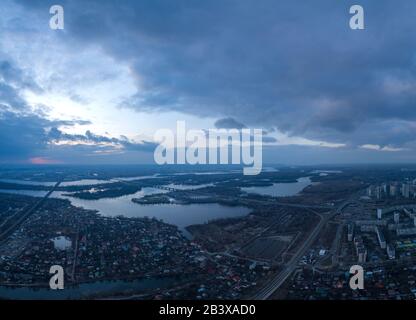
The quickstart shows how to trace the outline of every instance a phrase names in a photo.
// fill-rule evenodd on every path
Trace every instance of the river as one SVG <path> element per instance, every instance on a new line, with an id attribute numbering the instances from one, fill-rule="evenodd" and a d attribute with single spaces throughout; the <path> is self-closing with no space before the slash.
<path id="1" fill-rule="evenodd" d="M 299 194 L 303 189 L 312 184 L 312 183 L 309 177 L 302 177 L 297 180 L 297 182 L 287 183 L 275 183 L 271 186 L 267 186 L 261 187 L 263 186 L 249 187 L 241 188 L 242 191 L 249 193 L 253 193 L 267 196 L 280 197 L 293 196 Z"/>

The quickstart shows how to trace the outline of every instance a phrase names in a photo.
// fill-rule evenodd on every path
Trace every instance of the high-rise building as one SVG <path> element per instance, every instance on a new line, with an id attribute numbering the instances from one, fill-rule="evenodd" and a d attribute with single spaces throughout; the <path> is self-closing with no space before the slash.
<path id="1" fill-rule="evenodd" d="M 405 198 L 409 198 L 410 194 L 410 185 L 407 183 L 403 183 L 402 186 L 402 196 Z"/>
<path id="2" fill-rule="evenodd" d="M 378 199 L 378 200 L 382 198 L 382 188 L 380 186 L 376 186 L 375 189 L 375 198 Z"/>
<path id="3" fill-rule="evenodd" d="M 366 249 L 362 239 L 360 236 L 356 236 L 354 239 L 354 244 L 355 244 L 358 261 L 359 263 L 363 263 L 366 261 L 367 255 L 367 249 Z"/>
<path id="4" fill-rule="evenodd" d="M 388 184 L 383 184 L 383 191 L 384 195 L 388 196 L 390 191 L 390 185 Z"/>
<path id="5" fill-rule="evenodd" d="M 348 230 L 347 237 L 349 242 L 351 242 L 353 239 L 353 234 L 354 228 L 353 224 L 348 224 L 348 228 L 347 226 Z"/>
<path id="6" fill-rule="evenodd" d="M 363 263 L 366 262 L 367 252 L 367 251 L 364 247 L 360 247 L 359 249 L 358 247 L 357 253 L 358 257 L 358 261 L 359 263 Z"/>
<path id="7" fill-rule="evenodd" d="M 383 249 L 387 248 L 386 247 L 386 241 L 384 235 L 380 229 L 381 228 L 376 227 L 376 231 L 380 247 Z"/>
<path id="8" fill-rule="evenodd" d="M 388 244 L 387 247 L 387 252 L 389 259 L 393 260 L 394 258 L 395 260 L 395 249 L 393 245 L 392 244 Z"/>
<path id="9" fill-rule="evenodd" d="M 382 214 L 383 212 L 381 208 L 378 208 L 377 211 L 377 217 L 378 219 L 382 219 Z"/>
<path id="10" fill-rule="evenodd" d="M 394 221 L 397 225 L 400 221 L 400 213 L 398 212 L 394 212 Z"/>
<path id="11" fill-rule="evenodd" d="M 390 196 L 393 197 L 397 196 L 397 187 L 394 185 L 390 185 Z"/>
<path id="12" fill-rule="evenodd" d="M 367 195 L 368 197 L 372 197 L 374 193 L 373 190 L 374 189 L 373 186 L 369 186 L 367 189 Z"/>

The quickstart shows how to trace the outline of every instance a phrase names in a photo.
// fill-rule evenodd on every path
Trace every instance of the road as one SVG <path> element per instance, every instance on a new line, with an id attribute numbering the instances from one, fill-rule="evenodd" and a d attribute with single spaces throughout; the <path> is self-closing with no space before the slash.
<path id="1" fill-rule="evenodd" d="M 16 214 L 10 219 L 12 225 L 6 226 L 4 230 L 0 230 L 0 244 L 6 241 L 10 235 L 12 235 L 22 224 L 25 221 L 35 212 L 42 206 L 46 199 L 50 197 L 50 196 L 56 189 L 60 185 L 61 181 L 58 181 L 55 185 L 44 197 L 31 207 L 26 210 L 21 211 Z"/>
<path id="2" fill-rule="evenodd" d="M 314 242 L 321 231 L 328 221 L 338 214 L 342 212 L 345 207 L 353 202 L 348 200 L 340 205 L 337 210 L 330 214 L 325 216 L 320 214 L 320 221 L 299 249 L 298 251 L 292 258 L 285 266 L 283 270 L 267 283 L 257 294 L 252 297 L 252 299 L 259 300 L 265 300 L 269 298 L 285 281 L 291 274 L 297 266 L 300 260 Z"/>

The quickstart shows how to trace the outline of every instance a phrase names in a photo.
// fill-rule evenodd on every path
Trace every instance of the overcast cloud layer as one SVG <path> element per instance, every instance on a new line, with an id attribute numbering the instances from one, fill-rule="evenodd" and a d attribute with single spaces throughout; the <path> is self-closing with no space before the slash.
<path id="1" fill-rule="evenodd" d="M 62 40 L 81 52 L 87 48 L 98 47 L 116 63 L 126 64 L 135 80 L 136 92 L 119 102 L 119 106 L 142 112 L 161 113 L 175 111 L 218 119 L 215 126 L 226 128 L 260 127 L 270 132 L 276 131 L 288 138 L 295 137 L 309 141 L 323 141 L 348 148 L 351 160 L 362 156 L 363 148 L 373 152 L 390 153 L 384 159 L 388 161 L 414 160 L 416 119 L 416 2 L 411 0 L 393 1 L 359 1 L 365 10 L 365 30 L 354 31 L 349 28 L 349 8 L 358 1 L 277 1 L 273 0 L 252 1 L 246 0 L 166 1 L 59 0 L 65 9 L 65 30 L 62 34 Z M 18 91 L 25 88 L 36 91 L 43 90 L 7 59 L 0 63 L 0 70 L 3 80 L 0 84 L 0 98 L 15 110 L 25 108 L 25 103 Z M 16 127 L 26 128 L 37 144 L 46 144 L 52 137 L 39 128 L 60 126 L 42 122 L 47 120 L 38 113 L 18 117 L 14 114 L 3 113 L 3 118 L 10 117 Z M 49 7 L 58 1 L 15 1 L 45 22 L 45 31 L 48 25 Z M 126 149 L 135 143 L 116 136 L 112 142 Z M 300 146 L 295 148 L 291 162 L 298 162 Z M 93 140 L 94 134 L 88 131 L 80 141 Z M 334 159 L 341 158 L 340 151 L 330 147 Z M 13 128 L 7 127 L 0 134 L 12 135 Z M 270 151 L 268 162 L 279 161 Z M 62 139 L 63 133 L 57 128 L 53 133 Z M 143 144 L 143 150 L 147 151 L 152 144 Z M 381 155 L 366 158 L 380 160 Z M 0 150 L 0 157 L 8 152 Z M 329 155 L 323 162 L 331 162 Z M 16 148 L 15 153 L 24 152 Z"/>

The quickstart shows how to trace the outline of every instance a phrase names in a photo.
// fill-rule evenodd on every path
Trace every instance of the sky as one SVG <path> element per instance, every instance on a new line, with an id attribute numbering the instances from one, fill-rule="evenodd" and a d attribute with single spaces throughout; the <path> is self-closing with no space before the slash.
<path id="1" fill-rule="evenodd" d="M 152 139 L 156 130 L 164 128 L 176 129 L 176 121 L 186 121 L 188 129 L 233 128 L 260 128 L 264 130 L 263 162 L 289 164 L 413 162 L 416 158 L 416 2 L 412 0 L 393 1 L 383 0 L 378 1 L 218 0 L 202 1 L 194 0 L 53 0 L 3 0 L 0 9 L 0 163 L 67 164 L 113 164 L 152 163 L 154 150 L 158 143 Z M 358 3 L 364 8 L 365 30 L 351 30 L 349 7 Z M 65 30 L 51 30 L 49 8 L 56 3 L 64 8 Z"/>

